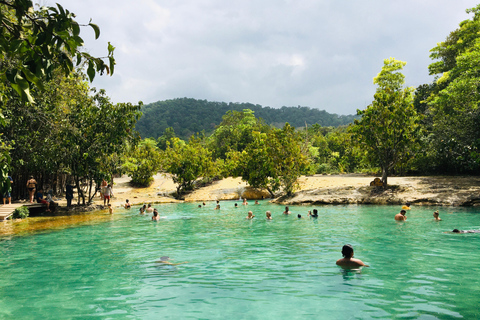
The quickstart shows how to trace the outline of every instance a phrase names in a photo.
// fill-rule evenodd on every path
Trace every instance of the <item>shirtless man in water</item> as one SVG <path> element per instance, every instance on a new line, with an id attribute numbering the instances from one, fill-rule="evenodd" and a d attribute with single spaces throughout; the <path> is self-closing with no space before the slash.
<path id="1" fill-rule="evenodd" d="M 353 258 L 354 254 L 353 248 L 351 245 L 347 244 L 343 246 L 342 251 L 343 258 L 336 261 L 337 265 L 342 267 L 343 268 L 357 268 L 362 266 L 369 267 L 369 266 L 364 264 L 361 260 Z"/>
<path id="2" fill-rule="evenodd" d="M 401 213 L 396 214 L 394 218 L 397 221 L 403 221 L 407 220 L 407 219 L 406 215 L 405 217 L 406 211 L 402 209 L 400 212 Z"/>

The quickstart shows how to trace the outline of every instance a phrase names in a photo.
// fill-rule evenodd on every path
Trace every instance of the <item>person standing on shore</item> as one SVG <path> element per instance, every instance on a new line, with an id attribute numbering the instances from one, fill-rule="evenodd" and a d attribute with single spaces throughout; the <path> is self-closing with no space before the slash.
<path id="1" fill-rule="evenodd" d="M 3 202 L 4 206 L 6 203 L 7 198 L 8 200 L 8 204 L 11 204 L 11 196 L 13 180 L 12 180 L 11 176 L 7 176 L 5 179 L 3 186 L 2 192 L 3 196 Z"/>
<path id="2" fill-rule="evenodd" d="M 105 187 L 104 200 L 104 207 L 106 203 L 110 204 L 110 198 L 113 197 L 113 192 L 111 186 L 112 185 L 107 185 L 106 189 Z"/>
<path id="3" fill-rule="evenodd" d="M 28 180 L 26 185 L 28 190 L 30 199 L 29 198 L 30 203 L 33 203 L 34 196 L 37 183 L 33 176 L 30 176 L 29 180 Z"/>
<path id="4" fill-rule="evenodd" d="M 71 207 L 71 203 L 74 195 L 74 188 L 71 181 L 66 184 L 66 191 L 65 195 L 67 202 L 67 207 Z"/>

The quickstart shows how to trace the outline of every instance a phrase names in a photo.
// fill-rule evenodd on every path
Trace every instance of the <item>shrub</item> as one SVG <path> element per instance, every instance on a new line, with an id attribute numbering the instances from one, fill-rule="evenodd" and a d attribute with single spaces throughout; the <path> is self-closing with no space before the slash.
<path id="1" fill-rule="evenodd" d="M 13 213 L 13 218 L 16 219 L 23 219 L 29 216 L 29 210 L 26 206 L 22 206 L 20 207 L 15 209 L 15 210 Z"/>

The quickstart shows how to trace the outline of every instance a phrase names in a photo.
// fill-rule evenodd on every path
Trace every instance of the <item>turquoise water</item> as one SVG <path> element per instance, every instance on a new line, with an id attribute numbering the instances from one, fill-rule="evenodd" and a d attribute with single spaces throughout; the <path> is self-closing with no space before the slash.
<path id="1" fill-rule="evenodd" d="M 222 210 L 213 210 L 215 203 L 211 202 L 199 209 L 197 204 L 166 204 L 157 206 L 163 218 L 157 222 L 150 221 L 150 216 L 139 216 L 136 208 L 129 211 L 118 209 L 113 220 L 76 225 L 62 229 L 0 237 L 0 319 L 284 319 L 479 319 L 480 281 L 479 234 L 452 234 L 443 232 L 455 229 L 480 229 L 480 209 L 414 207 L 408 214 L 407 222 L 394 222 L 393 217 L 400 209 L 395 206 L 318 206 L 320 217 L 316 220 L 306 218 L 307 211 L 315 208 L 310 206 L 291 206 L 292 216 L 282 216 L 283 207 L 266 203 L 233 209 L 234 202 L 222 201 Z M 371 266 L 360 271 L 344 271 L 334 264 L 341 257 L 340 250 L 344 243 L 353 244 L 356 256 Z M 189 261 L 176 267 L 155 263 L 162 256 L 169 256 L 175 262 Z M 433 222 L 432 211 L 440 209 L 441 222 Z M 274 221 L 265 221 L 265 210 L 272 210 Z M 254 211 L 256 219 L 244 220 L 248 209 Z M 299 212 L 304 219 L 296 219 Z"/>

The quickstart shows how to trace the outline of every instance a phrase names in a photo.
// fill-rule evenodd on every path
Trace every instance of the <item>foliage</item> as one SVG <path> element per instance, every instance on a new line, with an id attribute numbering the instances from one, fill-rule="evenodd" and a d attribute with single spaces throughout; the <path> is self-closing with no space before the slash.
<path id="1" fill-rule="evenodd" d="M 2 26 L 0 34 L 0 59 L 4 62 L 0 66 L 0 82 L 5 83 L 12 87 L 24 101 L 34 102 L 30 92 L 32 85 L 43 89 L 44 79 L 50 80 L 58 67 L 62 70 L 65 76 L 75 70 L 74 63 L 78 65 L 84 62 L 91 82 L 95 76 L 96 72 L 112 74 L 114 70 L 113 46 L 108 45 L 108 64 L 104 62 L 102 58 L 97 58 L 79 49 L 85 44 L 80 36 L 80 24 L 74 20 L 75 15 L 57 3 L 57 7 L 42 7 L 38 10 L 33 10 L 33 3 L 29 0 L 0 0 L 0 22 Z M 100 34 L 100 30 L 94 23 L 87 24 L 94 30 L 96 39 Z"/>
<path id="2" fill-rule="evenodd" d="M 391 58 L 385 60 L 383 69 L 373 81 L 379 86 L 374 96 L 375 100 L 363 111 L 358 110 L 358 114 L 362 116 L 361 120 L 356 120 L 351 129 L 354 137 L 365 150 L 368 162 L 373 165 L 378 166 L 382 169 L 382 181 L 385 188 L 387 184 L 387 178 L 393 167 L 399 163 L 407 161 L 412 157 L 416 144 L 420 119 L 413 105 L 413 88 L 401 89 L 405 78 L 396 71 L 401 70 L 406 63 Z"/>
<path id="3" fill-rule="evenodd" d="M 207 136 L 213 133 L 215 129 L 222 121 L 222 116 L 229 111 L 233 111 L 242 112 L 246 109 L 252 110 L 257 117 L 263 119 L 265 123 L 280 128 L 287 122 L 296 127 L 301 127 L 308 123 L 309 125 L 317 123 L 321 125 L 337 126 L 352 123 L 356 116 L 352 115 L 345 116 L 327 113 L 326 111 L 308 107 L 285 107 L 280 108 L 262 107 L 261 105 L 248 103 L 236 103 L 214 102 L 185 98 L 161 101 L 142 106 L 143 115 L 139 120 L 137 124 L 136 129 L 143 138 L 150 137 L 156 139 L 162 135 L 166 128 L 172 127 L 177 136 L 187 141 L 191 135 L 204 131 Z"/>
<path id="4" fill-rule="evenodd" d="M 173 128 L 171 127 L 167 127 L 164 132 L 157 140 L 157 147 L 161 150 L 166 150 L 168 144 L 172 144 L 174 139 L 176 136 Z"/>
<path id="5" fill-rule="evenodd" d="M 480 168 L 480 111 L 478 107 L 480 102 L 480 73 L 478 67 L 480 63 L 480 4 L 466 12 L 475 14 L 472 19 L 463 21 L 458 29 L 452 32 L 447 39 L 432 50 L 431 58 L 437 60 L 429 66 L 430 72 L 438 76 L 436 84 L 437 90 L 433 91 L 427 101 L 432 120 L 429 130 L 431 134 L 427 137 L 431 151 L 425 157 L 431 167 L 433 166 L 438 171 L 456 173 L 477 173 Z"/>
<path id="6" fill-rule="evenodd" d="M 73 74 L 67 77 L 57 73 L 55 78 L 45 84 L 46 91 L 32 90 L 36 104 L 26 104 L 18 98 L 13 97 L 7 103 L 8 107 L 4 113 L 8 123 L 3 129 L 5 140 L 12 144 L 15 142 L 15 147 L 12 151 L 12 171 L 17 174 L 32 172 L 41 176 L 62 173 L 70 174 L 75 179 L 80 199 L 84 205 L 88 192 L 88 202 L 93 197 L 92 188 L 94 182 L 119 171 L 118 155 L 124 151 L 126 141 L 136 142 L 133 128 L 138 117 L 140 106 L 124 103 L 113 105 L 102 90 L 91 97 L 89 87 L 82 74 Z"/>
<path id="7" fill-rule="evenodd" d="M 292 195 L 298 185 L 297 180 L 300 175 L 306 173 L 309 166 L 308 157 L 301 152 L 299 135 L 295 131 L 288 123 L 281 129 L 273 129 L 267 133 L 254 132 L 253 135 L 254 140 L 242 151 L 232 151 L 228 153 L 228 160 L 229 166 L 233 168 L 232 173 L 237 176 L 241 176 L 243 180 L 248 182 L 252 187 L 267 189 L 272 196 L 282 187 L 288 196 Z"/>
<path id="8" fill-rule="evenodd" d="M 16 208 L 13 213 L 12 218 L 15 219 L 24 219 L 28 217 L 29 215 L 29 210 L 27 206 L 23 206 Z"/>
<path id="9" fill-rule="evenodd" d="M 246 109 L 241 112 L 237 111 L 228 111 L 223 117 L 221 124 L 216 129 L 209 139 L 209 147 L 213 152 L 214 158 L 226 159 L 227 152 L 234 151 L 242 151 L 254 140 L 253 135 L 253 131 L 261 132 L 265 132 L 269 130 L 269 127 L 260 119 L 256 118 L 253 111 L 249 109 Z"/>
<path id="10" fill-rule="evenodd" d="M 161 169 L 161 157 L 158 149 L 156 145 L 156 141 L 152 139 L 145 139 L 140 142 L 128 155 L 124 164 L 125 171 L 131 176 L 133 185 L 145 187 L 149 186 L 153 181 L 153 176 Z"/>
<path id="11" fill-rule="evenodd" d="M 168 173 L 173 174 L 172 178 L 174 183 L 178 184 L 177 189 L 177 196 L 179 197 L 185 192 L 193 189 L 195 181 L 200 177 L 207 178 L 212 177 L 216 174 L 214 163 L 212 160 L 212 152 L 205 147 L 202 140 L 196 137 L 192 137 L 187 144 L 183 141 L 177 138 L 175 138 L 172 145 L 168 145 L 164 153 L 163 169 Z"/>

